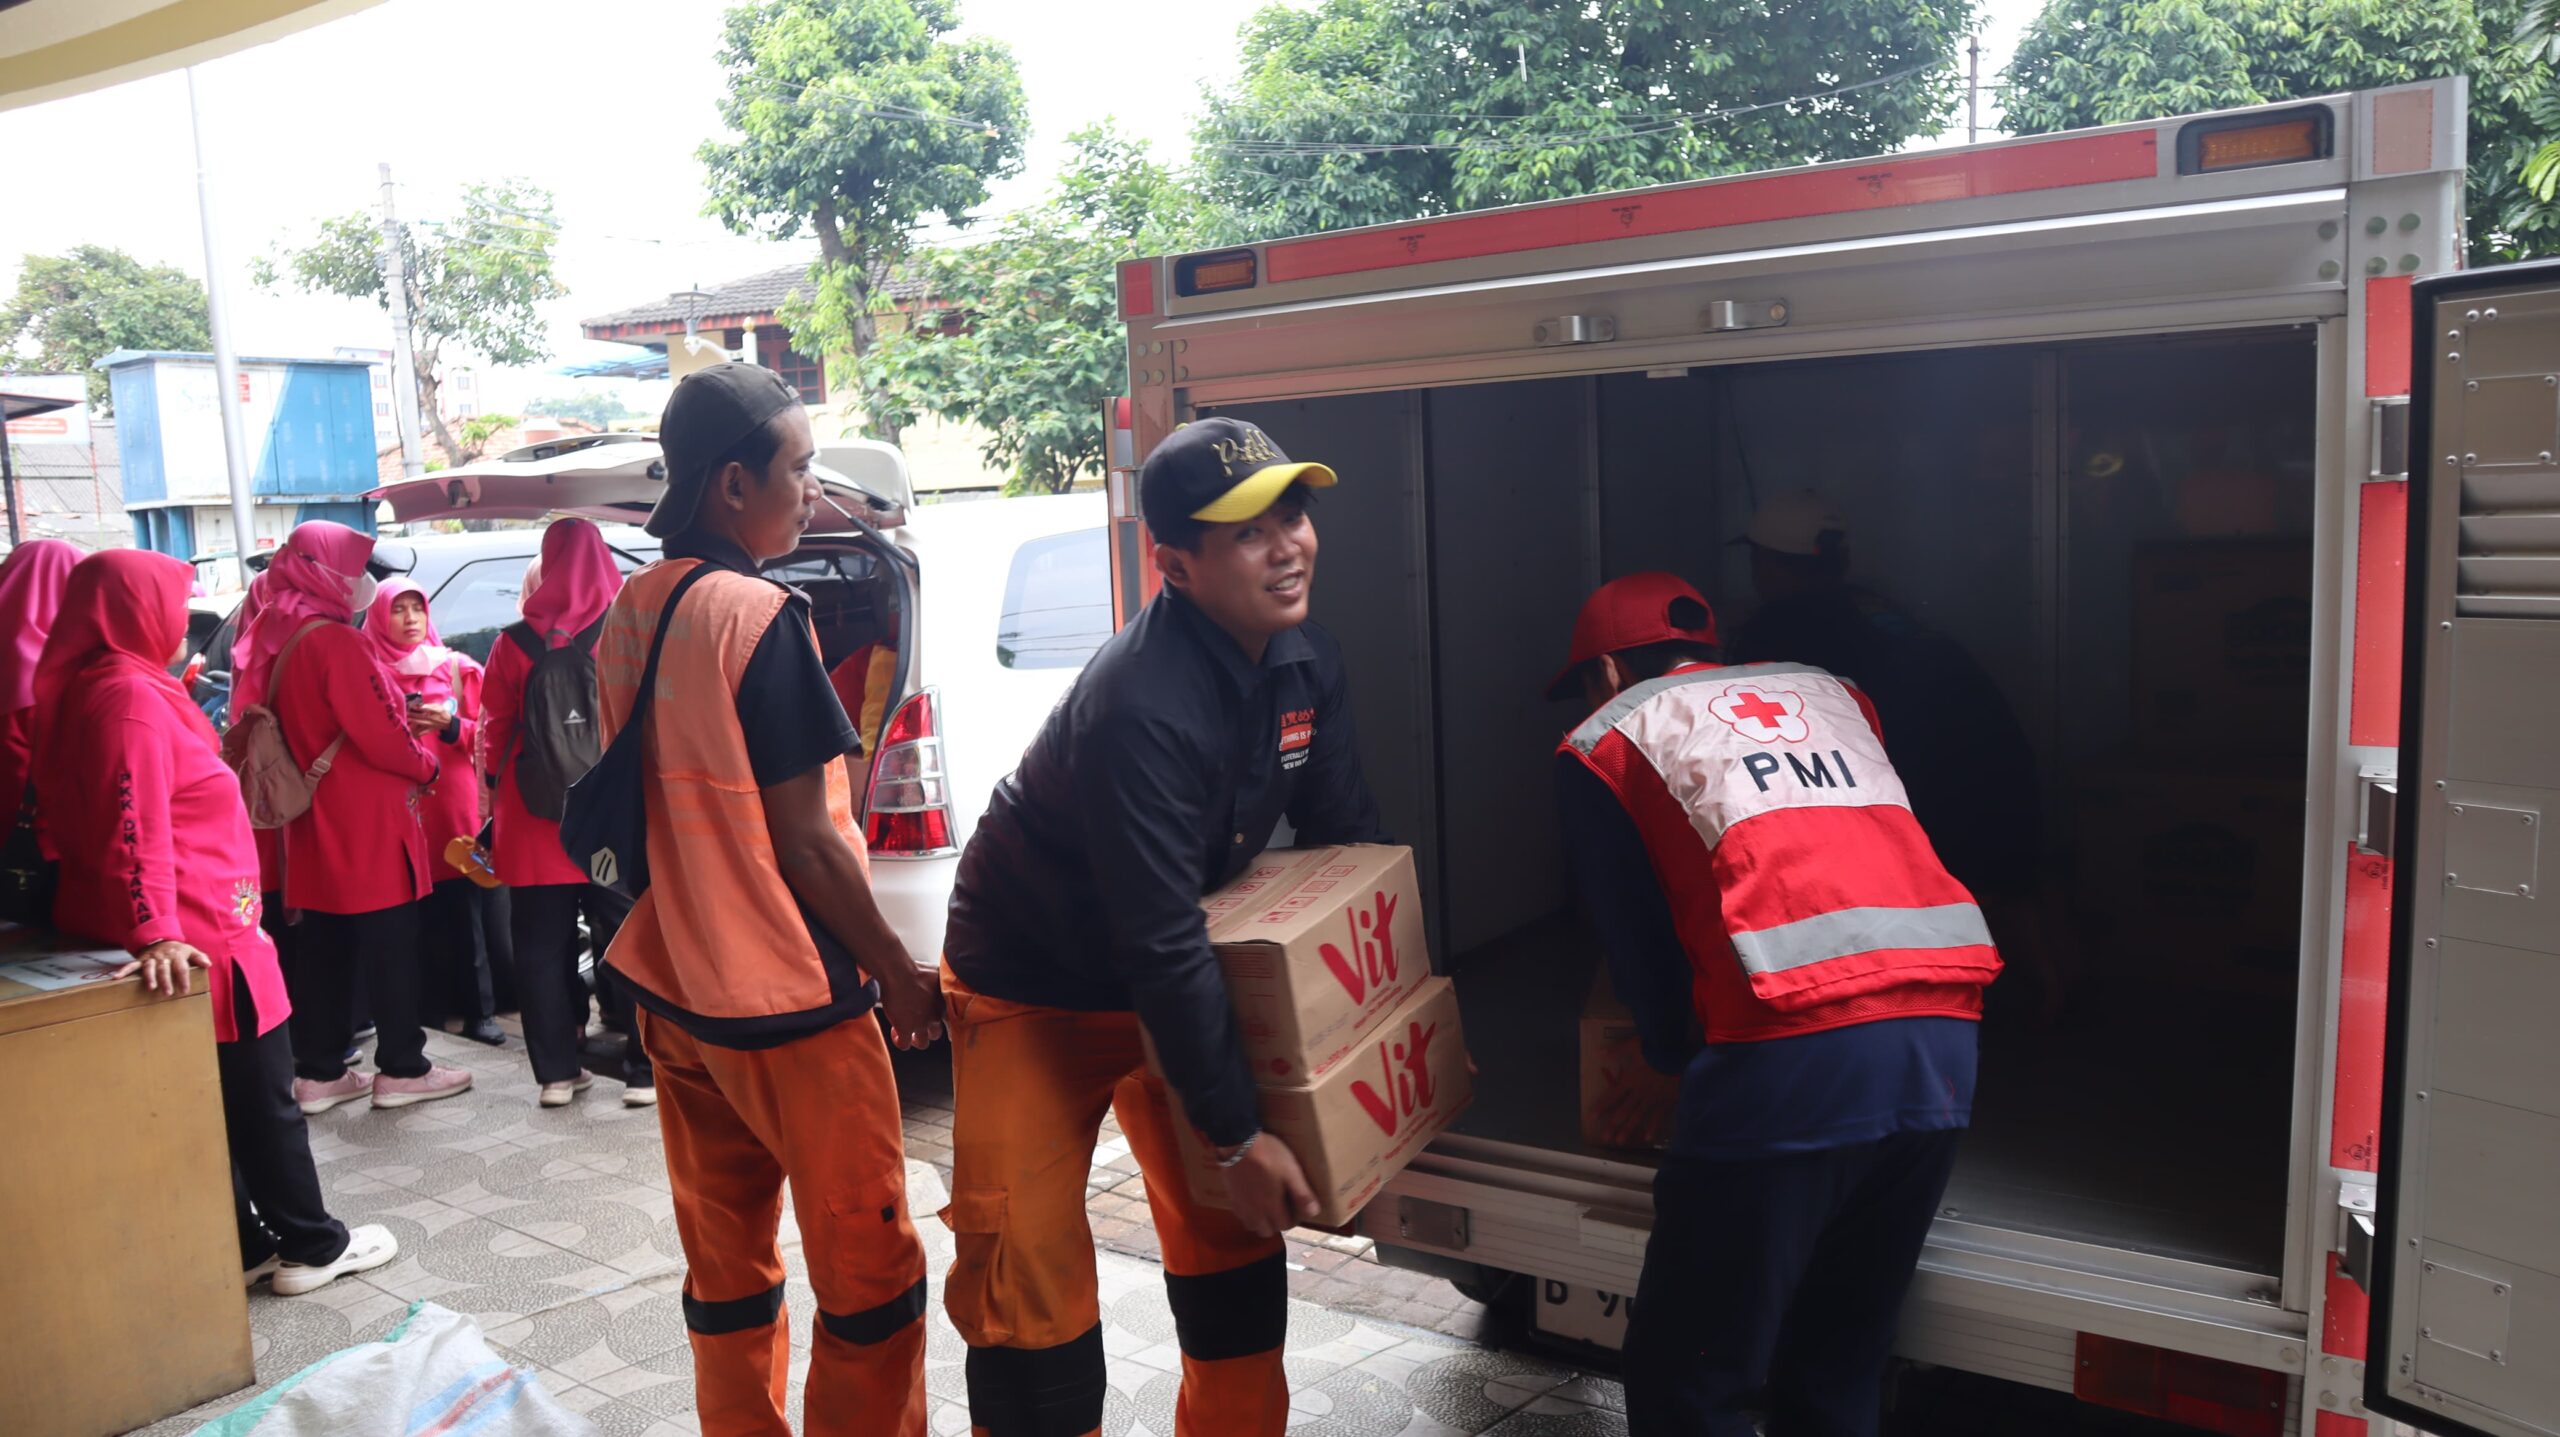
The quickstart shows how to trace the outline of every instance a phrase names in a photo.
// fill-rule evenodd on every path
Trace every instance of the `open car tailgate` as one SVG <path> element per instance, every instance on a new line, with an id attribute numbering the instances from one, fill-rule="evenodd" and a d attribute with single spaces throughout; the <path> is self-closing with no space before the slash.
<path id="1" fill-rule="evenodd" d="M 600 435 L 534 446 L 376 488 L 367 497 L 388 504 L 396 521 L 412 523 L 444 519 L 533 519 L 562 512 L 606 523 L 640 524 L 665 490 L 663 451 L 654 438 L 640 435 Z M 863 484 L 821 463 L 813 467 L 831 504 L 821 503 L 811 532 L 850 532 L 865 526 L 881 530 L 904 523 L 903 483 Z M 872 467 L 901 481 L 906 477 L 903 457 L 892 446 L 869 444 L 865 448 L 879 452 Z"/>

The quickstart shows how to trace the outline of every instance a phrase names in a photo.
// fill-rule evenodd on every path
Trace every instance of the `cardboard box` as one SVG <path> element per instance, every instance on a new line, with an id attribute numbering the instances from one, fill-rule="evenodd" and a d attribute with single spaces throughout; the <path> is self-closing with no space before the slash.
<path id="1" fill-rule="evenodd" d="M 2308 730 L 2311 627 L 2311 546 L 2300 540 L 2210 540 L 2148 543 L 2137 547 L 2133 560 L 2131 697 L 2134 733 L 2149 752 L 2301 753 Z"/>
<path id="2" fill-rule="evenodd" d="M 1313 1226 L 1342 1227 L 1469 1104 L 1472 1087 L 1454 982 L 1434 977 L 1409 1001 L 1356 1042 L 1349 1056 L 1312 1084 L 1260 1089 L 1264 1130 L 1283 1139 L 1300 1162 L 1320 1204 Z M 1194 1196 L 1211 1206 L 1226 1207 L 1224 1183 L 1208 1151 L 1188 1123 L 1176 1123 Z"/>
<path id="3" fill-rule="evenodd" d="M 1585 1141 L 1595 1146 L 1657 1151 L 1668 1144 L 1677 1086 L 1654 1072 L 1644 1061 L 1638 1029 L 1629 1010 L 1616 997 L 1605 962 L 1597 967 L 1583 1006 L 1578 1031 L 1580 1130 Z"/>
<path id="4" fill-rule="evenodd" d="M 1300 1085 L 1323 1077 L 1350 1054 L 1371 1025 L 1405 1001 L 1432 976 L 1411 850 L 1387 846 L 1350 846 L 1268 852 L 1239 878 L 1204 900 L 1211 941 L 1221 961 L 1257 1082 Z"/>

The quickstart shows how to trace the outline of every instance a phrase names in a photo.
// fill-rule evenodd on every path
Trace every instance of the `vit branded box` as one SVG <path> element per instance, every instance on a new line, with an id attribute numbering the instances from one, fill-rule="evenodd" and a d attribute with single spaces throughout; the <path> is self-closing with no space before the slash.
<path id="1" fill-rule="evenodd" d="M 1393 846 L 1350 846 L 1267 852 L 1232 883 L 1203 900 L 1211 939 L 1222 966 L 1257 1083 L 1302 1084 L 1321 1078 L 1352 1051 L 1369 1026 L 1416 992 L 1431 975 L 1412 851 Z"/>
<path id="2" fill-rule="evenodd" d="M 1434 977 L 1425 981 L 1415 996 L 1355 1042 L 1349 1055 L 1311 1085 L 1262 1087 L 1259 1094 L 1265 1131 L 1283 1139 L 1298 1159 L 1320 1204 L 1313 1225 L 1340 1228 L 1464 1109 L 1473 1093 L 1454 982 Z M 1224 1184 L 1203 1144 L 1187 1122 L 1176 1123 L 1194 1195 L 1212 1206 L 1226 1206 Z"/>

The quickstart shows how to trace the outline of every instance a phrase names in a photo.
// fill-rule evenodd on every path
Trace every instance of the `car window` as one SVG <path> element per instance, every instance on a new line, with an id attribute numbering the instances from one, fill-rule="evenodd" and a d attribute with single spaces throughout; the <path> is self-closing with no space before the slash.
<path id="1" fill-rule="evenodd" d="M 1073 668 L 1082 666 L 1112 633 L 1108 562 L 1104 530 L 1095 528 L 1035 539 L 1023 544 L 1013 556 L 999 617 L 996 644 L 998 663 L 1013 669 Z"/>
<path id="2" fill-rule="evenodd" d="M 478 560 L 460 567 L 430 599 L 436 629 L 446 645 L 485 664 L 501 630 L 521 617 L 519 610 L 523 576 L 529 560 L 523 556 Z"/>

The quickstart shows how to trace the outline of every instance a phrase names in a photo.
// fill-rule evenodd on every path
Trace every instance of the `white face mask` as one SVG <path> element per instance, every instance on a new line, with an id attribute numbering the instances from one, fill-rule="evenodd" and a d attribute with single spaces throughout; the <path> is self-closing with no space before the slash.
<path id="1" fill-rule="evenodd" d="M 350 614 L 361 614 L 371 606 L 378 589 L 378 583 L 370 571 L 360 573 L 350 584 Z"/>

